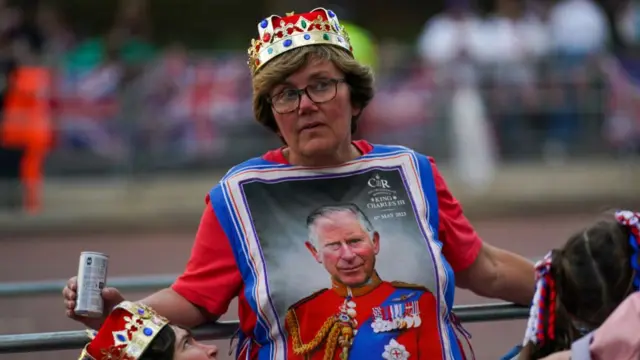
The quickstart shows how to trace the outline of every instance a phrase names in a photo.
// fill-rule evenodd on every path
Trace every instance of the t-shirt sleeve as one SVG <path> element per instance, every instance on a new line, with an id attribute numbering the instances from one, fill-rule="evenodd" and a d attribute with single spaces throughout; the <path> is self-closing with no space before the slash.
<path id="1" fill-rule="evenodd" d="M 215 214 L 209 203 L 208 195 L 206 201 L 207 205 L 202 216 L 190 257 L 185 270 L 172 286 L 173 290 L 195 305 L 202 308 L 214 316 L 222 316 L 227 310 L 230 303 L 240 292 L 242 285 L 242 279 L 230 243 Z"/>
<path id="2" fill-rule="evenodd" d="M 455 273 L 467 269 L 475 260 L 481 248 L 482 243 L 481 239 L 464 214 L 461 206 L 457 199 L 452 195 L 444 179 L 440 173 L 433 158 L 429 158 L 431 165 L 438 199 L 439 219 L 439 239 L 443 244 L 443 254 L 452 267 Z"/>

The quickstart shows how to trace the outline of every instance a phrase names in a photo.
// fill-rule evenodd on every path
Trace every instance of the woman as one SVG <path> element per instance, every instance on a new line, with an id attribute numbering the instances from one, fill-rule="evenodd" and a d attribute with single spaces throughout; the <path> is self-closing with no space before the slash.
<path id="1" fill-rule="evenodd" d="M 373 77 L 371 71 L 353 58 L 347 36 L 333 11 L 318 8 L 306 14 L 268 17 L 258 24 L 259 38 L 253 41 L 249 53 L 249 66 L 252 73 L 254 113 L 258 121 L 278 135 L 285 145 L 232 168 L 206 198 L 207 203 L 187 268 L 172 287 L 155 293 L 142 301 L 177 324 L 190 327 L 214 320 L 226 312 L 232 299 L 239 295 L 240 340 L 237 351 L 237 358 L 281 359 L 286 357 L 285 312 L 291 305 L 337 282 L 347 295 L 348 311 L 376 312 L 381 322 L 392 325 L 406 318 L 434 312 L 438 315 L 438 331 L 443 359 L 464 359 L 450 312 L 454 298 L 454 284 L 481 295 L 529 305 L 534 289 L 533 264 L 519 256 L 483 243 L 464 216 L 458 202 L 450 193 L 433 160 L 404 147 L 375 145 L 352 139 L 360 115 L 373 96 Z M 345 233 L 329 232 L 334 238 L 321 246 L 308 237 L 317 225 L 305 220 L 317 207 L 353 202 L 365 212 L 366 218 L 358 215 L 352 231 L 365 231 L 371 240 L 377 232 L 375 267 L 381 277 L 422 286 L 436 296 L 435 309 L 417 309 L 408 299 L 392 307 L 386 302 L 405 297 L 382 299 L 377 309 L 355 307 L 371 280 L 363 273 L 373 265 L 360 247 L 367 243 Z M 78 318 L 74 315 L 76 279 L 72 278 L 63 292 L 68 316 L 93 328 L 101 322 Z M 103 292 L 106 308 L 123 298 L 115 288 Z M 315 262 L 314 254 L 331 250 L 330 262 Z M 335 353 L 336 358 L 348 358 L 349 346 L 341 346 Z M 340 278 L 355 280 L 353 284 L 342 284 Z M 391 349 L 393 338 L 382 347 Z"/>
<path id="2" fill-rule="evenodd" d="M 538 281 L 524 342 L 524 346 L 517 359 L 526 360 L 541 359 L 553 353 L 571 349 L 573 342 L 600 327 L 624 300 L 640 289 L 640 267 L 638 263 L 640 244 L 640 213 L 619 210 L 616 214 L 616 221 L 601 221 L 585 230 L 580 231 L 571 237 L 562 249 L 552 251 L 538 266 Z M 599 341 L 608 339 L 606 335 L 601 334 Z"/>
<path id="3" fill-rule="evenodd" d="M 214 359 L 217 352 L 217 347 L 199 343 L 194 340 L 189 331 L 170 324 L 167 319 L 159 315 L 145 305 L 124 301 L 118 305 L 107 318 L 99 331 L 89 333 L 91 340 L 85 347 L 78 360 L 126 359 L 131 360 L 197 360 Z"/>

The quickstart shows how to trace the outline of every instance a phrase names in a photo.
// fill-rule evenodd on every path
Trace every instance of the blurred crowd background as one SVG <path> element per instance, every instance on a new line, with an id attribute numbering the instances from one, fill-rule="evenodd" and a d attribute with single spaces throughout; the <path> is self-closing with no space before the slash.
<path id="1" fill-rule="evenodd" d="M 560 165 L 573 158 L 618 157 L 637 154 L 640 147 L 639 87 L 640 57 L 635 49 L 640 42 L 640 0 L 443 0 L 421 4 L 410 1 L 334 2 L 276 0 L 232 2 L 221 1 L 73 0 L 0 0 L 0 139 L 3 150 L 0 161 L 7 179 L 11 162 L 18 161 L 12 149 L 22 149 L 22 179 L 49 176 L 113 176 L 195 171 L 227 167 L 279 144 L 277 139 L 258 126 L 252 117 L 250 76 L 246 66 L 246 49 L 262 15 L 293 10 L 300 12 L 319 5 L 335 9 L 350 32 L 358 58 L 376 69 L 377 95 L 363 117 L 358 136 L 374 142 L 403 144 L 447 162 L 460 138 L 452 135 L 451 108 L 468 106 L 453 103 L 457 89 L 469 87 L 480 102 L 481 119 L 486 125 L 498 162 L 540 161 Z"/>
<path id="2" fill-rule="evenodd" d="M 80 251 L 99 251 L 110 255 L 109 280 L 137 275 L 179 274 L 187 262 L 206 193 L 231 166 L 280 145 L 278 138 L 257 124 L 252 115 L 250 74 L 246 65 L 249 42 L 257 33 L 257 23 L 267 15 L 308 11 L 319 6 L 334 10 L 350 34 L 356 57 L 375 68 L 377 94 L 360 121 L 357 137 L 378 143 L 406 145 L 435 158 L 453 192 L 480 235 L 489 243 L 536 260 L 605 210 L 622 206 L 638 210 L 640 165 L 640 0 L 369 0 L 365 1 L 329 0 L 0 0 L 0 283 L 0 334 L 78 330 L 80 326 L 64 317 L 58 285 L 16 283 L 68 278 L 76 273 Z M 469 324 L 478 359 L 496 359 L 520 340 L 525 326 L 523 321 Z M 130 299 L 138 299 L 149 293 L 158 280 L 121 278 Z M 52 360 L 77 356 L 77 351 L 5 355 L 6 360 Z M 457 305 L 491 301 L 460 291 Z M 237 319 L 235 302 L 224 319 Z M 226 354 L 229 339 L 216 342 Z"/>

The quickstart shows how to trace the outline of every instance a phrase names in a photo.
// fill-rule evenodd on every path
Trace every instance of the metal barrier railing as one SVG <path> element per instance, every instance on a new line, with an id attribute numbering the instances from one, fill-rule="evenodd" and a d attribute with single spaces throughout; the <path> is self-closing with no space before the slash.
<path id="1" fill-rule="evenodd" d="M 0 354 L 79 349 L 85 345 L 88 340 L 86 331 L 66 331 L 64 332 L 55 332 L 22 334 L 0 335 Z M 528 308 L 506 303 L 495 303 L 495 304 L 455 306 L 454 311 L 460 320 L 464 323 L 521 319 L 528 317 Z M 195 337 L 200 340 L 210 340 L 230 338 L 237 329 L 238 321 L 223 321 L 197 328 L 194 332 Z"/>
<path id="2" fill-rule="evenodd" d="M 35 295 L 60 294 L 66 284 L 66 280 L 52 280 L 48 281 L 18 282 L 0 283 L 0 298 L 5 297 L 34 296 Z M 175 281 L 178 275 L 160 275 L 156 276 L 118 277 L 109 278 L 108 283 L 109 287 L 114 287 L 122 291 L 138 291 L 155 290 L 168 287 Z"/>
<path id="3" fill-rule="evenodd" d="M 7 353 L 18 353 L 76 349 L 81 348 L 88 341 L 85 331 L 64 331 L 57 332 L 18 334 L 0 335 L 0 354 Z M 484 305 L 467 305 L 454 307 L 454 311 L 462 322 L 476 322 L 521 319 L 528 317 L 528 308 L 506 303 L 497 303 Z M 0 283 L 0 298 L 59 294 L 66 284 L 66 280 L 52 280 L 48 281 Z M 109 285 L 124 291 L 151 291 L 168 287 L 175 281 L 177 275 L 158 275 L 156 276 L 116 277 L 109 278 Z M 194 333 L 199 340 L 211 340 L 229 338 L 238 328 L 238 321 L 224 321 L 196 328 Z"/>

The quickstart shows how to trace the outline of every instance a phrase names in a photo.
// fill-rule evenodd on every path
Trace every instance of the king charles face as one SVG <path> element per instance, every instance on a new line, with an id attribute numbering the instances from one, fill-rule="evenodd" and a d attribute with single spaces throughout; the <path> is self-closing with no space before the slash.
<path id="1" fill-rule="evenodd" d="M 375 267 L 375 258 L 379 251 L 379 233 L 369 234 L 360 222 L 355 214 L 348 211 L 326 214 L 315 220 L 311 230 L 315 235 L 315 241 L 308 241 L 306 245 L 318 263 L 322 264 L 332 277 L 336 281 L 350 287 L 356 287 L 366 284 L 373 274 Z"/>

